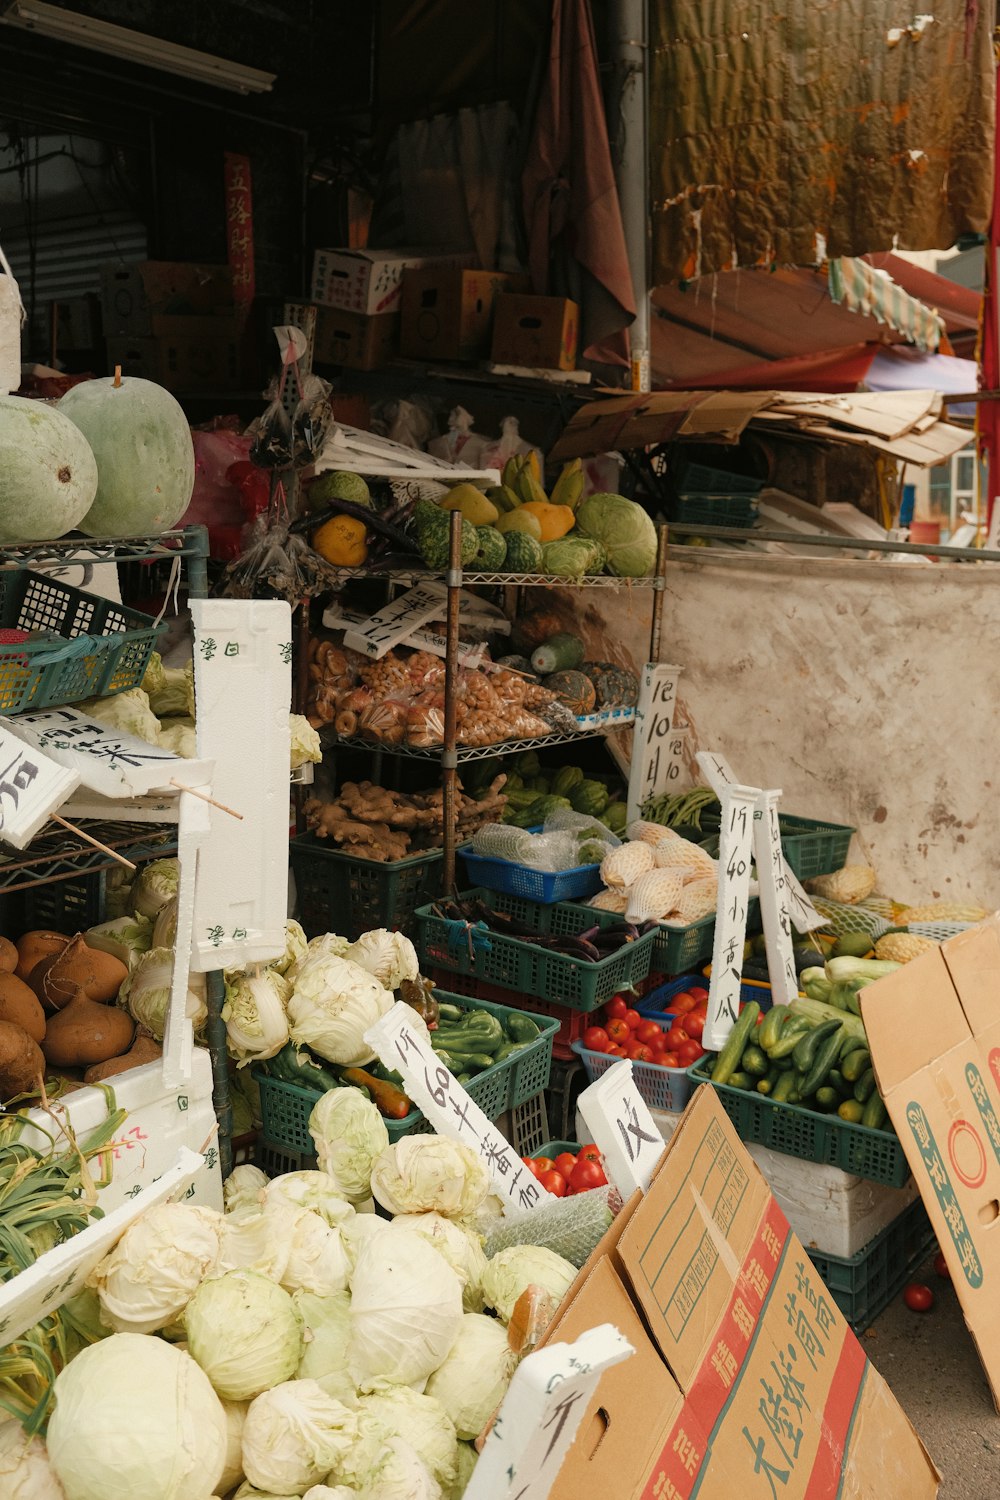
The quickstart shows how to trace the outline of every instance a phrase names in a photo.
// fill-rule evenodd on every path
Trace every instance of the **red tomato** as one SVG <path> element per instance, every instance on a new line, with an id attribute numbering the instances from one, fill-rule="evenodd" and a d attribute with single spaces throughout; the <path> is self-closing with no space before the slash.
<path id="1" fill-rule="evenodd" d="M 666 1044 L 668 1049 L 673 1050 L 679 1050 L 682 1044 L 689 1040 L 688 1032 L 682 1027 L 678 1027 L 675 1023 L 666 1034 Z"/>
<path id="2" fill-rule="evenodd" d="M 912 1311 L 922 1313 L 930 1311 L 934 1304 L 935 1299 L 933 1291 L 927 1285 L 918 1283 L 910 1283 L 904 1288 L 903 1299 L 907 1307 Z"/>
<path id="3" fill-rule="evenodd" d="M 623 997 L 619 995 L 612 998 L 607 1004 L 605 1008 L 605 1014 L 608 1019 L 623 1019 L 629 1007 Z"/>
<path id="4" fill-rule="evenodd" d="M 937 1275 L 943 1279 L 950 1280 L 951 1274 L 944 1256 L 939 1250 L 934 1260 L 934 1269 Z"/>
<path id="5" fill-rule="evenodd" d="M 687 1040 L 678 1049 L 678 1055 L 681 1066 L 688 1066 L 704 1054 L 704 1050 L 699 1043 L 692 1040 Z"/>
<path id="6" fill-rule="evenodd" d="M 680 1066 L 679 1059 L 677 1053 L 671 1050 L 666 1050 L 657 1054 L 656 1061 L 662 1066 L 670 1068 L 676 1068 Z"/>
<path id="7" fill-rule="evenodd" d="M 571 1193 L 577 1193 L 586 1191 L 605 1185 L 607 1181 L 606 1177 L 599 1163 L 588 1159 L 578 1161 L 576 1168 L 570 1180 L 569 1188 Z"/>
<path id="8" fill-rule="evenodd" d="M 567 1179 L 558 1171 L 553 1169 L 542 1174 L 539 1178 L 540 1183 L 549 1192 L 558 1197 L 567 1195 L 568 1185 Z"/>
<path id="9" fill-rule="evenodd" d="M 583 1044 L 588 1050 L 602 1052 L 606 1050 L 610 1040 L 608 1033 L 604 1028 L 597 1026 L 590 1026 L 583 1032 Z"/>
<path id="10" fill-rule="evenodd" d="M 600 1151 L 595 1144 L 588 1144 L 581 1147 L 577 1157 L 578 1163 L 582 1160 L 587 1160 L 596 1162 L 600 1165 L 602 1160 Z"/>
<path id="11" fill-rule="evenodd" d="M 624 1046 L 613 1043 L 607 1048 L 607 1055 L 613 1056 L 617 1058 L 623 1058 L 627 1056 Z"/>
<path id="12" fill-rule="evenodd" d="M 653 1058 L 653 1053 L 649 1047 L 643 1043 L 636 1041 L 631 1041 L 626 1048 L 627 1055 L 632 1061 L 650 1062 Z"/>
<path id="13" fill-rule="evenodd" d="M 675 1014 L 680 1015 L 686 1014 L 693 1009 L 697 1003 L 694 996 L 687 991 L 683 991 L 671 997 L 670 1002 L 671 1011 Z"/>
<path id="14" fill-rule="evenodd" d="M 693 1011 L 686 1016 L 684 1028 L 690 1038 L 700 1042 L 706 1021 L 706 1015 L 700 1011 Z"/>
<path id="15" fill-rule="evenodd" d="M 568 1152 L 563 1152 L 558 1155 L 554 1161 L 555 1170 L 559 1172 L 567 1181 L 576 1165 L 576 1158 L 575 1154 Z"/>
<path id="16" fill-rule="evenodd" d="M 650 1045 L 651 1049 L 654 1053 L 658 1053 L 667 1049 L 667 1031 L 658 1027 L 657 1033 L 647 1045 Z"/>
<path id="17" fill-rule="evenodd" d="M 657 1038 L 664 1035 L 663 1030 L 656 1021 L 647 1018 L 636 1028 L 635 1039 L 649 1046 L 653 1046 Z"/>
<path id="18" fill-rule="evenodd" d="M 552 1169 L 554 1165 L 553 1159 L 546 1157 L 538 1157 L 530 1160 L 530 1165 L 537 1175 Z"/>
<path id="19" fill-rule="evenodd" d="M 708 991 L 702 986 L 691 986 L 689 992 L 695 999 L 696 1003 L 707 1003 L 708 997 Z"/>
<path id="20" fill-rule="evenodd" d="M 636 1031 L 642 1022 L 642 1018 L 637 1010 L 628 1007 L 623 1018 L 630 1031 Z"/>
<path id="21" fill-rule="evenodd" d="M 610 1041 L 617 1045 L 624 1045 L 631 1037 L 630 1029 L 624 1019 L 614 1018 L 607 1023 L 606 1030 Z"/>

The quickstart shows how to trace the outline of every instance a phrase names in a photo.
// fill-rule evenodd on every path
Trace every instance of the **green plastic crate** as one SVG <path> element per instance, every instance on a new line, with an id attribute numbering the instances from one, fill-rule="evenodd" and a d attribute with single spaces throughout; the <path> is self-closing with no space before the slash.
<path id="1" fill-rule="evenodd" d="M 701 1059 L 688 1069 L 693 1081 L 712 1085 L 741 1139 L 794 1157 L 840 1168 L 846 1172 L 893 1187 L 902 1187 L 911 1175 L 901 1144 L 893 1130 L 878 1130 L 844 1121 L 834 1114 L 830 1115 L 725 1085 L 714 1084 Z"/>
<path id="2" fill-rule="evenodd" d="M 0 714 L 7 715 L 73 703 L 93 697 L 117 694 L 140 685 L 156 642 L 167 627 L 143 614 L 45 575 L 22 569 L 0 570 L 0 627 L 44 632 L 64 638 L 61 643 L 40 641 L 0 646 Z"/>
<path id="3" fill-rule="evenodd" d="M 467 1011 L 485 1010 L 505 1024 L 510 1015 L 527 1014 L 539 1027 L 540 1035 L 520 1051 L 472 1078 L 465 1086 L 467 1093 L 491 1121 L 546 1090 L 551 1070 L 552 1044 L 559 1022 L 513 1008 L 436 990 L 438 997 Z M 273 1146 L 296 1153 L 313 1154 L 313 1143 L 307 1123 L 320 1092 L 268 1076 L 259 1065 L 252 1072 L 260 1088 L 263 1138 Z M 399 1120 L 384 1120 L 391 1143 L 410 1133 L 431 1133 L 433 1127 L 418 1108 Z"/>
<path id="4" fill-rule="evenodd" d="M 856 830 L 852 827 L 819 821 L 787 814 L 779 814 L 779 827 L 782 848 L 788 868 L 801 880 L 832 873 L 843 868 L 847 861 L 850 842 Z"/>
<path id="5" fill-rule="evenodd" d="M 530 1154 L 533 1158 L 546 1157 L 554 1160 L 556 1156 L 564 1152 L 578 1153 L 581 1148 L 580 1144 L 576 1142 L 560 1141 L 545 1141 L 537 1149 L 525 1154 Z"/>
<path id="6" fill-rule="evenodd" d="M 655 934 L 651 932 L 598 962 L 577 959 L 538 947 L 527 940 L 492 932 L 481 935 L 489 945 L 469 933 L 470 942 L 454 943 L 449 921 L 435 915 L 429 905 L 416 912 L 420 930 L 419 949 L 426 963 L 475 977 L 526 996 L 537 994 L 548 1002 L 583 1011 L 593 1011 L 617 993 L 646 978 L 651 967 Z M 540 934 L 579 934 L 595 926 L 608 927 L 621 919 L 613 914 L 570 903 L 545 904 L 504 893 L 476 890 L 465 895 L 482 898 L 494 910 L 507 913 Z"/>
<path id="7" fill-rule="evenodd" d="M 355 939 L 368 930 L 382 927 L 414 935 L 416 909 L 440 894 L 443 863 L 442 850 L 423 851 L 402 860 L 383 863 L 344 853 L 311 833 L 295 836 L 290 843 L 290 858 L 295 878 L 301 923 L 309 938 L 331 931 Z"/>
<path id="8" fill-rule="evenodd" d="M 682 928 L 660 928 L 655 937 L 651 967 L 654 972 L 673 976 L 691 970 L 706 959 L 712 959 L 716 917 L 713 913 L 698 921 Z M 759 899 L 751 898 L 747 910 L 747 932 L 752 934 L 760 931 L 762 926 Z"/>
<path id="9" fill-rule="evenodd" d="M 891 1302 L 907 1283 L 936 1244 L 936 1238 L 922 1201 L 918 1198 L 900 1215 L 851 1258 L 829 1256 L 814 1250 L 807 1250 L 807 1254 L 855 1332 L 862 1333 Z"/>

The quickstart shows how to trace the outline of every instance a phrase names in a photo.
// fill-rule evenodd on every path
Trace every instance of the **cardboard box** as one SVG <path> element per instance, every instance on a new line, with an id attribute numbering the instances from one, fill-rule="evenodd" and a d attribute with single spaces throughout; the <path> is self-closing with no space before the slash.
<path id="1" fill-rule="evenodd" d="M 1000 1028 L 1000 921 L 996 917 L 959 935 L 861 992 L 863 1014 L 878 1085 L 911 1167 L 997 1403 L 1000 1409 L 1000 1345 L 995 1334 L 1000 1320 Z"/>
<path id="2" fill-rule="evenodd" d="M 637 1354 L 603 1376 L 551 1494 L 552 1500 L 614 1494 L 616 1500 L 718 1500 L 735 1495 L 745 1500 L 814 1500 L 849 1493 L 857 1500 L 931 1500 L 940 1478 L 914 1430 L 837 1309 L 710 1088 L 698 1089 L 644 1196 L 635 1194 L 578 1276 L 545 1339 L 569 1340 L 585 1328 L 610 1321 L 625 1334 Z"/>
<path id="3" fill-rule="evenodd" d="M 121 364 L 123 372 L 152 380 L 175 392 L 224 391 L 238 388 L 240 381 L 240 333 L 234 321 L 223 317 L 190 317 L 156 316 L 152 319 L 153 333 L 149 338 L 118 334 L 107 339 L 108 368 Z"/>
<path id="4" fill-rule="evenodd" d="M 510 293 L 497 297 L 491 356 L 493 362 L 531 368 L 573 370 L 576 366 L 578 335 L 578 306 L 569 299 Z"/>
<path id="5" fill-rule="evenodd" d="M 161 315 L 192 316 L 230 315 L 233 308 L 232 269 L 227 265 L 205 265 L 170 262 L 147 261 L 124 266 L 117 263 L 103 266 L 101 274 L 101 302 L 105 335 L 109 337 L 122 334 L 138 337 L 154 336 L 153 318 Z"/>
<path id="6" fill-rule="evenodd" d="M 403 270 L 428 266 L 468 266 L 474 263 L 473 254 L 464 252 L 447 253 L 426 250 L 393 248 L 389 249 L 320 249 L 315 252 L 311 294 L 312 300 L 320 304 L 358 313 L 371 314 L 400 310 Z"/>
<path id="7" fill-rule="evenodd" d="M 503 273 L 447 267 L 427 267 L 405 271 L 402 288 L 401 352 L 405 357 L 450 360 L 474 360 L 489 354 L 495 302 L 498 294 L 511 288 L 511 278 Z"/>
<path id="8" fill-rule="evenodd" d="M 320 306 L 317 317 L 314 356 L 316 362 L 335 364 L 354 369 L 373 370 L 384 366 L 397 351 L 400 321 L 399 312 L 379 314 L 373 316 Z"/>

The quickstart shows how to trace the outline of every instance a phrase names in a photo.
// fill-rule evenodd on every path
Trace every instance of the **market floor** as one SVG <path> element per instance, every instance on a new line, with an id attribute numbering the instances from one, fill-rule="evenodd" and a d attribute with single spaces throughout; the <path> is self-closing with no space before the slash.
<path id="1" fill-rule="evenodd" d="M 914 1279 L 925 1281 L 935 1291 L 935 1306 L 927 1315 L 909 1312 L 899 1295 L 862 1339 L 866 1354 L 889 1384 L 943 1475 L 938 1500 L 993 1500 L 1000 1492 L 1000 1423 L 983 1370 L 951 1284 L 938 1278 L 929 1262 Z"/>

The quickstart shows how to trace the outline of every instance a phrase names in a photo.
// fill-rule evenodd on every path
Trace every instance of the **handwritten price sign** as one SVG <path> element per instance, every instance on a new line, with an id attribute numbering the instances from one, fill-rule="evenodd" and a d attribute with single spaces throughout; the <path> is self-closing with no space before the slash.
<path id="1" fill-rule="evenodd" d="M 787 874 L 782 850 L 777 805 L 781 794 L 779 790 L 762 791 L 758 800 L 754 828 L 754 851 L 759 883 L 768 966 L 774 1004 L 788 1004 L 798 996 L 798 986 L 792 941 L 788 899 Z"/>
<path id="2" fill-rule="evenodd" d="M 640 816 L 642 805 L 650 798 L 678 784 L 682 771 L 683 742 L 678 742 L 675 727 L 676 696 L 681 667 L 648 662 L 644 669 L 635 721 L 627 810 L 629 822 Z"/>
<path id="3" fill-rule="evenodd" d="M 626 1200 L 637 1188 L 645 1192 L 664 1149 L 663 1141 L 650 1112 L 635 1084 L 631 1063 L 624 1059 L 615 1063 L 580 1095 L 577 1106 L 603 1157 L 608 1176 Z"/>
<path id="4" fill-rule="evenodd" d="M 722 789 L 722 809 L 719 864 L 719 889 L 708 1007 L 703 1041 L 706 1048 L 716 1052 L 723 1046 L 739 1015 L 743 954 L 746 932 L 755 809 L 760 793 L 758 789 L 726 784 Z"/>
<path id="5" fill-rule="evenodd" d="M 0 840 L 18 849 L 24 849 L 36 833 L 69 796 L 79 783 L 80 777 L 76 772 L 60 765 L 4 728 L 0 728 Z"/>

